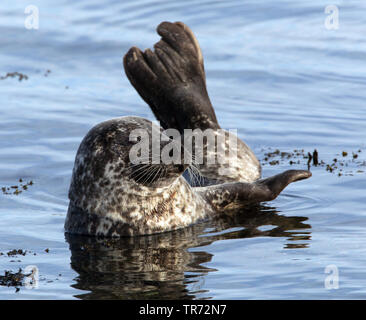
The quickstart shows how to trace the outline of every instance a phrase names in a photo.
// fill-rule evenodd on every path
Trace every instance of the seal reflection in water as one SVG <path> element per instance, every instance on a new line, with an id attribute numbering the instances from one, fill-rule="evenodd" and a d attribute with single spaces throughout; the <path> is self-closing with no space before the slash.
<path id="1" fill-rule="evenodd" d="M 155 46 L 155 53 L 148 49 L 143 53 L 137 48 L 131 48 L 124 58 L 125 73 L 137 91 L 148 104 L 164 128 L 152 126 L 150 121 L 139 117 L 123 117 L 104 122 L 91 129 L 82 142 L 76 155 L 69 195 L 70 202 L 64 229 L 69 233 L 113 237 L 143 235 L 164 232 L 186 227 L 202 220 L 219 216 L 229 211 L 239 211 L 250 203 L 274 200 L 289 183 L 310 177 L 312 173 L 302 170 L 290 170 L 266 179 L 260 179 L 261 171 L 259 162 L 248 146 L 236 137 L 235 158 L 228 158 L 224 166 L 220 163 L 212 164 L 207 161 L 207 151 L 203 162 L 199 167 L 200 173 L 206 178 L 204 187 L 191 186 L 182 175 L 187 168 L 186 164 L 154 164 L 152 153 L 153 144 L 149 145 L 149 156 L 142 165 L 134 165 L 129 157 L 131 149 L 136 142 L 130 141 L 130 135 L 133 130 L 140 129 L 148 133 L 150 140 L 155 129 L 163 136 L 162 129 L 174 128 L 183 133 L 184 129 L 211 129 L 217 137 L 221 131 L 207 93 L 202 54 L 197 41 L 189 28 L 182 23 L 172 23 L 164 22 L 158 26 L 158 33 L 163 37 Z M 168 136 L 159 140 L 161 150 L 170 141 Z M 224 147 L 230 148 L 225 140 Z M 207 142 L 203 147 L 208 150 Z"/>
<path id="2" fill-rule="evenodd" d="M 71 250 L 71 266 L 78 274 L 72 286 L 85 292 L 78 294 L 76 298 L 87 299 L 181 299 L 212 298 L 212 294 L 205 287 L 205 279 L 207 274 L 219 270 L 208 267 L 208 263 L 212 261 L 213 255 L 210 249 L 210 244 L 218 240 L 239 239 L 257 237 L 285 237 L 284 248 L 305 248 L 309 245 L 311 225 L 306 224 L 307 217 L 287 217 L 279 214 L 274 208 L 267 205 L 258 205 L 245 210 L 242 214 L 220 216 L 219 218 L 178 230 L 149 236 L 137 237 L 109 238 L 89 237 L 66 234 L 66 238 Z M 273 230 L 261 230 L 261 226 L 273 225 Z M 222 240 L 222 245 L 230 247 L 230 243 Z"/>

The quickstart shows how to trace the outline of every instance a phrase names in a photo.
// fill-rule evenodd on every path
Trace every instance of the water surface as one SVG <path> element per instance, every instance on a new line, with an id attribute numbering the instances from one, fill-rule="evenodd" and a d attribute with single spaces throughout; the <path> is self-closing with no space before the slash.
<path id="1" fill-rule="evenodd" d="M 339 30 L 328 30 L 325 25 L 327 1 L 200 1 L 112 1 L 32 1 L 39 9 L 39 30 L 27 30 L 24 26 L 26 1 L 2 0 L 0 12 L 0 77 L 15 71 L 29 76 L 19 82 L 17 77 L 0 80 L 1 105 L 0 110 L 0 187 L 8 187 L 32 181 L 32 185 L 18 195 L 0 193 L 0 272 L 36 265 L 39 271 L 39 287 L 29 290 L 23 287 L 17 292 L 14 287 L 0 287 L 0 299 L 177 298 L 202 299 L 364 299 L 366 295 L 366 251 L 365 156 L 366 42 L 364 35 L 366 2 L 358 1 L 334 1 L 339 10 Z M 291 185 L 274 201 L 246 210 L 240 216 L 201 224 L 179 231 L 141 238 L 104 241 L 80 237 L 65 237 L 63 228 L 68 202 L 67 195 L 75 154 L 82 138 L 91 127 L 100 122 L 117 116 L 134 115 L 154 119 L 151 112 L 129 83 L 122 68 L 122 57 L 132 45 L 149 48 L 159 39 L 154 29 L 162 20 L 186 22 L 197 35 L 204 55 L 208 89 L 221 126 L 227 129 L 235 128 L 264 164 L 263 175 L 269 176 L 288 169 L 307 169 L 307 160 L 297 155 L 298 164 L 289 164 L 290 159 L 282 159 L 277 165 L 269 165 L 265 154 L 278 149 L 284 152 L 303 150 L 302 155 L 317 149 L 324 165 L 312 167 L 313 178 Z M 335 265 L 339 272 L 339 289 L 325 288 L 325 267 Z M 336 158 L 344 164 L 332 172 L 325 168 Z M 27 251 L 26 255 L 8 256 L 7 251 L 20 248 Z"/>

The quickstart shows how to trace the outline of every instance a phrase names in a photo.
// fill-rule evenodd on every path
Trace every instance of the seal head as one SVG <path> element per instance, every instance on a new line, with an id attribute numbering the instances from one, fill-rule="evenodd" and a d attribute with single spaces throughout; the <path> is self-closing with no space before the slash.
<path id="1" fill-rule="evenodd" d="M 178 228 L 192 224 L 205 215 L 204 210 L 205 204 L 199 195 L 194 193 L 182 175 L 188 165 L 172 163 L 168 164 L 155 161 L 152 155 L 153 135 L 158 136 L 161 150 L 169 144 L 175 146 L 175 142 L 162 134 L 162 128 L 155 125 L 149 120 L 138 117 L 123 117 L 100 123 L 91 129 L 80 144 L 75 160 L 69 194 L 70 203 L 65 228 L 68 232 L 82 234 L 113 236 L 118 236 L 155 233 Z M 143 137 L 145 145 L 138 146 L 139 142 L 134 141 L 137 137 Z M 140 150 L 140 156 L 134 152 Z M 143 151 L 148 151 L 144 157 Z"/>

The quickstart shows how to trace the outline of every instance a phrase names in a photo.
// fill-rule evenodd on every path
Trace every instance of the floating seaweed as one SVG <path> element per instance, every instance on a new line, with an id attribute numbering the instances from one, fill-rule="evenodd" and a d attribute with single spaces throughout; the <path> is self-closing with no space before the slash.
<path id="1" fill-rule="evenodd" d="M 11 287 L 11 286 L 16 287 L 16 292 L 18 292 L 20 286 L 23 286 L 24 278 L 29 276 L 32 274 L 24 274 L 21 268 L 19 268 L 18 272 L 13 272 L 10 270 L 6 270 L 4 271 L 4 275 L 0 275 L 0 286 L 4 286 Z"/>
<path id="2" fill-rule="evenodd" d="M 28 76 L 24 74 L 17 72 L 9 72 L 4 76 L 0 76 L 0 80 L 3 80 L 7 78 L 11 78 L 18 77 L 18 81 L 22 81 L 24 78 L 24 80 L 28 80 Z"/>
<path id="3" fill-rule="evenodd" d="M 24 183 L 23 184 L 23 180 L 20 178 L 19 180 L 20 184 L 18 185 L 14 185 L 6 187 L 1 187 L 3 194 L 9 195 L 11 194 L 18 195 L 24 191 L 29 189 L 28 188 L 28 187 L 33 185 L 34 184 L 32 180 L 28 182 Z"/>
<path id="4" fill-rule="evenodd" d="M 282 164 L 289 160 L 288 165 L 297 165 L 306 164 L 309 170 L 312 166 L 317 167 L 324 167 L 327 172 L 332 173 L 337 172 L 338 176 L 347 175 L 353 175 L 354 173 L 360 174 L 366 171 L 359 169 L 355 171 L 349 170 L 345 172 L 343 168 L 348 167 L 347 170 L 351 165 L 358 167 L 366 167 L 366 161 L 360 161 L 359 154 L 363 151 L 359 148 L 356 152 L 352 151 L 351 153 L 344 151 L 340 152 L 332 161 L 328 162 L 319 159 L 319 152 L 315 149 L 311 152 L 307 152 L 303 149 L 296 149 L 291 152 L 284 152 L 276 149 L 273 151 L 265 152 L 264 157 L 262 161 L 262 166 L 268 165 L 272 166 Z M 306 163 L 303 163 L 305 159 Z"/>

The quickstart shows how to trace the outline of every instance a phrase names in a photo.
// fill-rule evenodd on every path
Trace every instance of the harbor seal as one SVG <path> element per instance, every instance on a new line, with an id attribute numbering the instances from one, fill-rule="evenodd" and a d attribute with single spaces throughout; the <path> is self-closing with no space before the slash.
<path id="1" fill-rule="evenodd" d="M 147 119 L 131 116 L 113 119 L 99 124 L 91 129 L 80 144 L 75 160 L 69 192 L 70 201 L 64 231 L 74 234 L 115 237 L 153 234 L 183 228 L 200 221 L 231 212 L 239 213 L 250 204 L 273 200 L 290 183 L 311 177 L 311 172 L 302 170 L 290 170 L 265 179 L 261 179 L 261 166 L 253 151 L 234 134 L 222 129 L 219 125 L 207 92 L 202 52 L 192 31 L 182 23 L 162 22 L 157 29 L 162 38 L 155 46 L 155 52 L 148 49 L 143 52 L 134 46 L 124 55 L 124 66 L 127 77 L 140 95 L 148 104 L 162 126 L 155 126 Z M 194 148 L 190 150 L 193 163 L 185 161 L 186 142 L 185 130 L 203 131 L 202 148 L 198 151 L 195 147 L 199 144 L 195 138 Z M 141 163 L 132 161 L 131 157 L 140 141 L 131 138 L 136 131 L 146 132 L 143 141 L 150 141 L 139 152 Z M 172 145 L 174 150 L 181 150 L 172 162 L 161 162 L 161 157 L 167 145 Z M 198 186 L 184 174 L 196 166 L 202 178 Z M 221 156 L 225 161 L 211 163 L 209 159 Z M 182 137 L 173 137 L 170 130 L 176 130 Z M 152 142 L 154 136 L 160 137 L 158 144 Z M 159 162 L 154 151 L 158 145 Z M 202 155 L 202 162 L 195 161 Z"/>
<path id="2" fill-rule="evenodd" d="M 106 121 L 97 125 L 89 131 L 82 141 L 76 155 L 69 192 L 70 201 L 64 229 L 69 233 L 96 236 L 119 237 L 152 234 L 179 229 L 226 212 L 239 209 L 251 203 L 273 200 L 289 183 L 311 177 L 311 172 L 300 170 L 290 170 L 269 178 L 258 180 L 252 183 L 240 182 L 231 182 L 203 187 L 191 187 L 182 175 L 188 166 L 183 161 L 179 163 L 164 163 L 155 161 L 153 149 L 153 136 L 159 135 L 161 155 L 168 144 L 177 143 L 176 148 L 180 147 L 176 141 L 169 138 L 161 127 L 144 118 L 129 116 Z M 148 143 L 144 145 L 144 151 L 149 156 L 141 156 L 138 163 L 133 163 L 131 156 L 137 144 L 142 143 L 134 134 L 138 131 L 145 134 L 145 138 Z"/>

